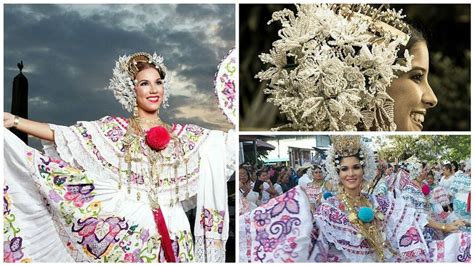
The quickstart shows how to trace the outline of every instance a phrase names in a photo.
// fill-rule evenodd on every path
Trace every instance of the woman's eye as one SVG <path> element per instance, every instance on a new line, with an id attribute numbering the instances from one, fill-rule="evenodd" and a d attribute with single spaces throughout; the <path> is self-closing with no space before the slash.
<path id="1" fill-rule="evenodd" d="M 411 76 L 411 79 L 415 81 L 416 82 L 421 82 L 422 78 L 423 78 L 423 74 L 415 74 Z"/>
<path id="2" fill-rule="evenodd" d="M 343 166 L 339 169 L 342 171 L 347 171 L 348 169 L 348 167 L 347 166 Z"/>
<path id="3" fill-rule="evenodd" d="M 157 80 L 156 83 L 158 85 L 162 85 L 163 83 L 163 81 L 161 80 Z"/>
<path id="4" fill-rule="evenodd" d="M 359 165 L 354 165 L 353 169 L 357 170 L 361 169 L 361 165 L 357 164 Z"/>
<path id="5" fill-rule="evenodd" d="M 148 82 L 144 82 L 140 83 L 140 86 L 147 86 L 148 84 Z"/>

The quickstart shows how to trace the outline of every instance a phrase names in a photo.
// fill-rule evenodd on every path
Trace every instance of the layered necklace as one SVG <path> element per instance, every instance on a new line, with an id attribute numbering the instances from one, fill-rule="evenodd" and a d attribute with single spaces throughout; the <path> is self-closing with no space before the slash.
<path id="1" fill-rule="evenodd" d="M 123 157 L 126 167 L 125 171 L 128 194 L 131 194 L 132 175 L 136 178 L 141 174 L 148 196 L 149 202 L 153 208 L 159 208 L 158 197 L 160 186 L 160 176 L 168 172 L 169 174 L 169 182 L 161 181 L 170 186 L 170 206 L 179 201 L 179 192 L 178 165 L 184 165 L 186 170 L 186 198 L 189 198 L 188 185 L 188 180 L 190 175 L 188 172 L 188 159 L 184 154 L 183 148 L 178 138 L 175 134 L 170 134 L 172 128 L 159 118 L 153 119 L 145 119 L 135 116 L 130 118 L 126 133 L 123 138 L 123 144 L 124 150 Z M 155 129 L 150 127 L 162 127 L 161 130 L 167 133 L 174 152 L 179 151 L 178 157 L 173 161 L 167 162 L 162 150 L 155 149 L 146 144 L 144 140 L 147 136 L 147 132 L 142 128 L 149 128 L 151 132 Z M 120 169 L 119 174 L 119 189 L 122 188 L 122 172 Z M 141 196 L 139 189 L 135 195 L 139 202 Z M 132 173 L 132 165 L 134 169 Z M 174 178 L 174 182 L 170 181 Z"/>
<path id="2" fill-rule="evenodd" d="M 385 218 L 383 213 L 377 210 L 374 216 L 374 212 L 370 201 L 364 194 L 356 198 L 352 198 L 344 192 L 340 194 L 340 200 L 344 203 L 347 214 L 348 220 L 358 232 L 358 236 L 364 237 L 368 244 L 376 253 L 378 261 L 381 262 L 385 261 L 384 249 L 388 248 L 393 255 L 397 254 L 383 234 L 383 222 Z"/>
<path id="3" fill-rule="evenodd" d="M 169 231 L 163 216 L 158 199 L 160 186 L 160 177 L 165 167 L 174 169 L 175 186 L 174 195 L 176 199 L 175 203 L 179 202 L 179 183 L 177 169 L 181 158 L 177 158 L 173 163 L 166 163 L 165 156 L 161 153 L 168 145 L 172 137 L 174 149 L 183 148 L 176 136 L 170 136 L 170 127 L 163 122 L 157 117 L 154 119 L 145 119 L 135 116 L 130 118 L 126 134 L 123 139 L 124 151 L 124 160 L 127 166 L 126 173 L 128 179 L 127 193 L 131 194 L 132 174 L 132 162 L 136 165 L 135 176 L 142 175 L 149 202 L 160 239 L 165 258 L 167 262 L 176 262 Z M 188 182 L 187 159 L 183 160 L 186 165 L 186 197 L 188 197 Z M 119 189 L 121 189 L 122 181 L 121 172 L 121 167 L 119 164 Z M 173 206 L 173 189 L 170 189 L 170 207 Z M 141 196 L 139 190 L 137 190 L 137 201 L 139 201 Z M 143 129 L 142 125 L 144 125 L 149 129 L 148 133 Z M 171 220 L 171 212 L 168 212 L 168 220 Z M 147 144 L 143 146 L 144 138 Z M 149 138 L 153 139 L 151 144 Z M 145 163 L 148 159 L 148 165 Z"/>

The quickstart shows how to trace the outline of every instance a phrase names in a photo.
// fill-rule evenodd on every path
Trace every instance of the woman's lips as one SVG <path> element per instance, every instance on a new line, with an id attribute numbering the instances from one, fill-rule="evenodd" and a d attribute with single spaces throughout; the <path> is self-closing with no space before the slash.
<path id="1" fill-rule="evenodd" d="M 159 102 L 159 96 L 153 96 L 151 97 L 147 97 L 147 101 L 148 100 L 153 103 L 155 103 Z"/>
<path id="2" fill-rule="evenodd" d="M 412 112 L 410 115 L 410 117 L 413 123 L 420 128 L 420 131 L 423 127 L 422 123 L 424 122 L 424 120 L 425 114 L 421 112 Z"/>
<path id="3" fill-rule="evenodd" d="M 346 182 L 353 183 L 357 182 L 357 178 L 346 178 Z"/>

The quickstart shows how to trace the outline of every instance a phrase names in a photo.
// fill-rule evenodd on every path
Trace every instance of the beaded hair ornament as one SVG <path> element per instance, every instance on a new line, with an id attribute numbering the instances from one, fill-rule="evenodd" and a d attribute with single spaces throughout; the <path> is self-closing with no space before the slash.
<path id="1" fill-rule="evenodd" d="M 154 65 L 159 72 L 165 74 L 167 70 L 163 62 L 163 58 L 155 53 L 152 55 L 144 52 L 140 52 L 130 55 L 126 55 L 119 57 L 118 61 L 116 61 L 115 67 L 113 70 L 113 76 L 110 80 L 109 85 L 107 89 L 113 91 L 115 97 L 123 107 L 125 109 L 130 112 L 133 112 L 133 110 L 136 105 L 136 94 L 134 88 L 137 82 L 134 78 L 139 71 L 136 65 L 140 62 L 148 63 Z M 168 75 L 164 75 L 164 94 L 161 106 L 165 108 L 168 106 L 169 86 L 169 82 Z"/>
<path id="2" fill-rule="evenodd" d="M 399 49 L 407 44 L 411 35 L 410 27 L 403 21 L 404 15 L 394 10 L 388 9 L 383 5 L 378 10 L 366 4 L 296 4 L 297 11 L 296 15 L 289 9 L 274 12 L 269 23 L 280 20 L 282 27 L 278 33 L 280 39 L 274 42 L 270 51 L 259 56 L 262 62 L 270 65 L 269 69 L 260 71 L 255 77 L 263 81 L 269 81 L 264 92 L 270 95 L 268 101 L 276 105 L 287 118 L 289 123 L 274 129 L 290 128 L 296 130 L 319 131 L 347 131 L 366 130 L 384 131 L 396 129 L 393 116 L 394 101 L 386 92 L 393 79 L 397 78 L 397 71 L 406 72 L 410 70 L 412 57 L 406 49 L 402 58 L 398 58 Z"/>
<path id="3" fill-rule="evenodd" d="M 332 144 L 330 148 L 327 152 L 326 164 L 326 168 L 329 176 L 332 180 L 334 184 L 338 184 L 340 179 L 338 171 L 340 167 L 341 160 L 346 157 L 350 157 L 354 156 L 360 158 L 360 163 L 363 167 L 364 173 L 363 177 L 365 181 L 369 181 L 375 177 L 376 171 L 376 166 L 374 153 L 367 143 L 359 136 L 353 136 L 345 135 L 343 136 L 331 136 L 331 140 Z"/>
<path id="4" fill-rule="evenodd" d="M 469 158 L 465 161 L 465 165 L 464 170 L 466 172 L 470 172 L 471 168 L 471 159 Z"/>
<path id="5" fill-rule="evenodd" d="M 414 179 L 415 179 L 421 175 L 423 168 L 422 164 L 420 163 L 416 157 L 413 156 L 405 160 L 406 165 L 406 169 L 409 173 L 409 178 L 413 180 Z"/>

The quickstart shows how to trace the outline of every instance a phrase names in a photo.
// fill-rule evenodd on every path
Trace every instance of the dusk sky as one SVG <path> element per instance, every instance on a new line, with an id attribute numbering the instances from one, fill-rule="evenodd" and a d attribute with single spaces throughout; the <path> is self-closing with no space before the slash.
<path id="1" fill-rule="evenodd" d="M 191 123 L 208 128 L 225 130 L 231 127 L 218 107 L 214 89 L 214 77 L 219 63 L 235 45 L 235 5 L 190 4 L 172 5 L 95 5 L 85 4 L 63 5 L 29 5 L 5 4 L 4 12 L 4 111 L 11 112 L 12 80 L 18 73 L 17 63 L 23 60 L 24 66 L 23 72 L 28 79 L 29 85 L 29 119 L 63 125 L 70 125 L 78 121 L 87 121 L 96 120 L 107 115 L 130 116 L 115 99 L 112 91 L 105 90 L 112 75 L 112 70 L 119 56 L 140 51 L 152 53 L 155 51 L 163 56 L 170 76 L 170 106 L 160 111 L 162 119 L 168 122 Z"/>

